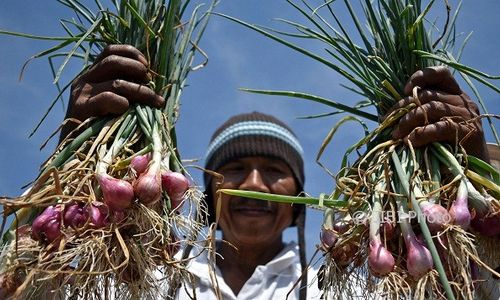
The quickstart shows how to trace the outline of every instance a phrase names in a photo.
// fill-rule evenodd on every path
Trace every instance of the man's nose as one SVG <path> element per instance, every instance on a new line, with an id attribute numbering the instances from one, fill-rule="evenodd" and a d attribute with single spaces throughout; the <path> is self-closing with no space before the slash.
<path id="1" fill-rule="evenodd" d="M 270 191 L 263 178 L 261 172 L 257 169 L 252 169 L 248 174 L 242 183 L 241 185 L 240 183 L 239 189 L 244 190 L 254 191 L 261 192 L 269 193 Z"/>

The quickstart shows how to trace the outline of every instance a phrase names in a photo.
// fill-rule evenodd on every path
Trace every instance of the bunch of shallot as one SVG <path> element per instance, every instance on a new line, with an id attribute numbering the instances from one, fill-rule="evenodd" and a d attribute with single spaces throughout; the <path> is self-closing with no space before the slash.
<path id="1" fill-rule="evenodd" d="M 128 110 L 120 116 L 92 118 L 85 121 L 66 138 L 42 167 L 40 174 L 28 191 L 20 197 L 0 199 L 4 209 L 4 216 L 16 215 L 9 229 L 3 236 L 0 260 L 0 292 L 9 291 L 15 297 L 65 298 L 74 296 L 135 299 L 167 297 L 166 290 L 160 287 L 174 285 L 187 275 L 182 263 L 175 255 L 180 248 L 196 242 L 205 217 L 201 202 L 202 192 L 188 180 L 188 174 L 181 161 L 176 143 L 175 126 L 178 116 L 180 98 L 188 75 L 193 68 L 194 55 L 198 50 L 197 44 L 208 21 L 208 13 L 201 16 L 197 6 L 187 20 L 183 17 L 190 0 L 135 0 L 111 1 L 114 7 L 106 8 L 98 1 L 94 1 L 99 11 L 95 12 L 79 1 L 61 0 L 63 5 L 72 9 L 77 21 L 61 20 L 68 37 L 59 44 L 42 53 L 44 55 L 67 56 L 56 74 L 55 83 L 70 58 L 84 58 L 84 72 L 90 67 L 99 53 L 110 44 L 130 44 L 146 55 L 151 80 L 147 85 L 167 101 L 163 108 L 153 108 L 133 101 Z M 75 43 L 69 51 L 63 47 Z M 208 7 L 209 11 L 214 7 L 215 1 Z"/>
<path id="2" fill-rule="evenodd" d="M 364 99 L 355 104 L 344 104 L 304 92 L 245 89 L 253 93 L 300 98 L 328 105 L 330 110 L 314 117 L 324 117 L 342 113 L 348 114 L 333 127 L 321 145 L 318 161 L 340 126 L 351 120 L 363 125 L 365 135 L 346 151 L 336 180 L 336 190 L 331 195 L 317 198 L 299 197 L 292 199 L 286 197 L 259 195 L 262 199 L 294 203 L 317 204 L 320 209 L 325 209 L 325 219 L 320 237 L 325 257 L 319 276 L 324 298 L 345 298 L 368 297 L 374 294 L 389 298 L 474 298 L 475 287 L 482 282 L 475 277 L 477 265 L 485 272 L 498 276 L 498 261 L 500 206 L 500 174 L 490 164 L 468 154 L 463 148 L 472 136 L 477 136 L 480 118 L 491 118 L 482 104 L 482 116 L 466 98 L 462 107 L 470 113 L 459 114 L 442 104 L 451 96 L 464 100 L 464 94 L 450 78 L 452 68 L 463 76 L 468 84 L 472 86 L 471 77 L 499 92 L 499 88 L 487 80 L 496 78 L 454 61 L 462 53 L 453 49 L 459 37 L 454 36 L 456 16 L 450 17 L 450 11 L 443 22 L 432 21 L 431 30 L 427 30 L 427 14 L 432 10 L 434 1 L 407 0 L 364 0 L 354 6 L 350 1 L 326 1 L 318 6 L 304 1 L 290 4 L 306 19 L 304 24 L 295 20 L 283 20 L 292 30 L 270 30 L 225 16 L 321 63 L 342 76 L 351 84 L 348 88 Z M 393 139 L 393 133 L 401 133 L 403 127 L 420 126 L 408 135 L 420 137 L 425 126 L 436 129 L 435 133 L 442 133 L 441 124 L 459 125 L 450 133 L 459 137 L 454 144 L 439 143 L 416 148 L 408 141 Z M 326 53 L 316 53 L 306 47 L 315 40 L 321 44 Z M 308 39 L 308 44 L 292 42 L 295 37 Z M 350 22 L 338 14 L 341 10 L 348 12 Z M 435 35 L 432 30 L 441 26 L 445 29 Z M 366 121 L 374 122 L 371 132 Z M 452 123 L 443 117 L 453 116 Z M 418 75 L 406 86 L 413 74 Z"/>
<path id="3" fill-rule="evenodd" d="M 33 220 L 31 228 L 31 235 L 34 240 L 46 243 L 52 243 L 60 240 L 65 231 L 64 227 L 69 227 L 73 230 L 83 230 L 87 228 L 101 228 L 122 222 L 126 218 L 128 209 L 133 209 L 134 202 L 140 202 L 146 205 L 153 205 L 155 202 L 144 202 L 142 198 L 144 194 L 151 195 L 158 192 L 156 197 L 156 203 L 162 199 L 162 190 L 165 191 L 170 201 L 170 209 L 175 212 L 181 208 L 183 198 L 189 187 L 189 181 L 182 173 L 169 171 L 164 171 L 161 175 L 162 180 L 160 185 L 152 184 L 138 188 L 142 185 L 135 184 L 139 179 L 134 180 L 133 184 L 123 179 L 117 179 L 106 174 L 97 176 L 100 189 L 102 190 L 102 201 L 93 201 L 89 203 L 79 202 L 64 204 L 59 204 L 47 207 Z M 151 179 L 142 179 L 143 182 Z M 131 164 L 131 168 L 135 171 L 134 167 Z M 145 176 L 142 178 L 149 178 L 149 176 Z"/>

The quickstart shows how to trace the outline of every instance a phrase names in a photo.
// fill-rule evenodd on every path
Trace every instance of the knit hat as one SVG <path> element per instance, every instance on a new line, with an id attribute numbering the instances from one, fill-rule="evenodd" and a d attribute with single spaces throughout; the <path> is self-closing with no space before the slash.
<path id="1" fill-rule="evenodd" d="M 302 156 L 303 150 L 295 135 L 289 127 L 281 121 L 272 116 L 258 112 L 252 112 L 233 116 L 218 128 L 214 133 L 212 137 L 206 153 L 205 168 L 214 171 L 231 161 L 238 158 L 254 156 L 262 156 L 280 159 L 288 165 L 292 171 L 299 191 L 303 191 L 304 181 L 304 169 Z M 206 189 L 206 202 L 208 207 L 209 217 L 209 223 L 215 221 L 215 210 L 213 206 L 212 191 L 210 191 L 212 176 L 206 172 L 204 175 L 204 181 Z M 294 213 L 292 225 L 294 227 L 296 219 L 305 207 L 304 205 L 294 205 Z"/>

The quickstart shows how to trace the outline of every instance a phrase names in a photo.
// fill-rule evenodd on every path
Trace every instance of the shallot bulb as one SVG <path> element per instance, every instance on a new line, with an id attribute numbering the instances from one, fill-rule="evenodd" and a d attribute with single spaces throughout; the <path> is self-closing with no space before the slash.
<path id="1" fill-rule="evenodd" d="M 338 234 L 334 228 L 333 222 L 335 213 L 331 208 L 327 208 L 324 212 L 324 218 L 322 228 L 320 235 L 320 238 L 322 249 L 326 252 L 330 251 L 335 245 L 338 239 Z"/>
<path id="2" fill-rule="evenodd" d="M 352 220 L 341 219 L 333 224 L 333 228 L 338 234 L 342 234 L 348 231 L 352 226 Z"/>
<path id="3" fill-rule="evenodd" d="M 499 235 L 500 235 L 500 214 L 496 214 L 498 215 L 491 215 L 483 217 L 481 217 L 477 215 L 476 216 L 471 222 L 471 227 L 476 231 L 485 236 L 492 237 Z"/>
<path id="4" fill-rule="evenodd" d="M 321 231 L 320 238 L 323 248 L 327 251 L 333 247 L 334 247 L 338 239 L 338 236 L 336 232 L 332 229 L 330 229 L 323 227 Z"/>
<path id="5" fill-rule="evenodd" d="M 344 244 L 342 246 L 338 246 L 332 249 L 330 253 L 332 258 L 338 266 L 347 266 L 353 262 L 359 250 L 359 248 L 357 245 L 356 241 L 351 241 Z"/>
<path id="6" fill-rule="evenodd" d="M 368 259 L 368 263 L 370 270 L 374 275 L 379 276 L 383 276 L 393 271 L 395 264 L 395 260 L 392 254 L 379 242 L 375 240 L 370 240 L 370 251 Z"/>
<path id="7" fill-rule="evenodd" d="M 460 183 L 455 201 L 454 201 L 449 210 L 449 212 L 454 224 L 458 225 L 464 229 L 464 230 L 468 228 L 470 224 L 471 220 L 471 216 L 470 212 L 468 208 L 468 194 L 466 182 L 463 179 Z"/>
<path id="8" fill-rule="evenodd" d="M 32 231 L 32 235 L 33 239 L 40 241 L 45 241 L 52 242 L 58 239 L 62 235 L 61 228 L 61 208 L 58 204 L 58 206 L 49 206 L 38 216 L 34 220 L 31 227 Z"/>
<path id="9" fill-rule="evenodd" d="M 64 224 L 71 227 L 76 228 L 74 229 L 84 226 L 88 219 L 88 212 L 83 204 L 84 203 L 75 203 L 69 205 L 65 207 L 64 216 Z"/>
<path id="10" fill-rule="evenodd" d="M 433 262 L 431 254 L 429 250 L 421 243 L 415 238 L 410 238 L 407 242 L 405 238 L 405 242 L 407 249 L 407 269 L 410 274 L 413 278 L 417 279 L 421 277 L 431 271 L 433 267 Z"/>
<path id="11" fill-rule="evenodd" d="M 420 207 L 424 216 L 429 229 L 433 233 L 439 232 L 444 229 L 447 224 L 451 223 L 452 218 L 449 212 L 442 206 L 438 204 L 432 203 L 428 201 L 421 201 L 419 204 Z"/>
<path id="12" fill-rule="evenodd" d="M 150 160 L 150 154 L 146 154 L 142 155 L 136 156 L 131 160 L 130 165 L 131 169 L 138 175 L 139 175 L 146 171 Z"/>
<path id="13" fill-rule="evenodd" d="M 52 242 L 56 240 L 62 235 L 61 228 L 61 222 L 60 218 L 56 219 L 52 219 L 47 222 L 44 232 L 46 239 L 50 242 Z"/>
<path id="14" fill-rule="evenodd" d="M 408 217 L 401 220 L 400 228 L 402 232 L 406 247 L 407 253 L 407 269 L 409 274 L 415 279 L 419 279 L 433 269 L 433 261 L 432 256 L 429 250 L 418 240 L 413 231 L 409 222 Z"/>
<path id="15" fill-rule="evenodd" d="M 379 199 L 373 203 L 372 213 L 370 220 L 369 234 L 370 242 L 370 251 L 368 259 L 368 264 L 371 272 L 376 276 L 383 276 L 393 271 L 395 266 L 395 262 L 394 258 L 390 252 L 382 245 L 380 236 L 380 232 L 382 212 L 382 206 Z"/>
<path id="16" fill-rule="evenodd" d="M 171 201 L 171 206 L 173 210 L 177 209 L 181 204 L 185 193 L 189 187 L 189 182 L 187 178 L 182 174 L 178 172 L 164 171 L 161 175 L 162 187 L 164 191 L 166 191 Z"/>
<path id="17" fill-rule="evenodd" d="M 94 201 L 88 206 L 89 218 L 90 223 L 96 228 L 100 228 L 105 227 L 109 223 L 108 221 L 109 211 L 108 207 L 104 204 L 100 202 Z"/>
<path id="18" fill-rule="evenodd" d="M 115 178 L 107 174 L 99 174 L 97 177 L 100 186 L 103 193 L 104 202 L 111 210 L 116 211 L 121 211 L 129 207 L 132 203 L 134 199 L 134 190 L 131 184 L 124 180 Z"/>
<path id="19" fill-rule="evenodd" d="M 500 235 L 500 213 L 481 213 L 477 211 L 475 217 L 471 221 L 471 227 L 476 231 L 485 236 L 492 237 Z M 491 203 L 492 200 L 496 200 L 490 195 L 486 194 L 484 198 L 487 203 Z"/>
<path id="20" fill-rule="evenodd" d="M 146 205 L 151 205 L 157 202 L 161 199 L 162 193 L 161 178 L 160 174 L 153 169 L 150 168 L 147 172 L 143 173 L 138 177 L 134 183 L 133 188 L 136 196 L 140 202 Z"/>

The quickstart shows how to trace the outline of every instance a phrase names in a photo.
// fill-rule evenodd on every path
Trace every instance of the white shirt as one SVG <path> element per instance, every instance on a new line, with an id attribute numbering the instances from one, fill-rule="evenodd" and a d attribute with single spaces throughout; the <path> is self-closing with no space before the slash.
<path id="1" fill-rule="evenodd" d="M 489 299 L 496 300 L 500 299 L 500 279 L 494 279 L 492 273 L 488 271 L 480 267 L 479 274 L 480 283 L 476 286 L 476 295 L 477 299 Z"/>
<path id="2" fill-rule="evenodd" d="M 287 294 L 293 289 L 288 298 L 291 300 L 299 298 L 300 282 L 295 288 L 293 287 L 301 275 L 301 268 L 299 256 L 299 247 L 295 242 L 291 242 L 272 260 L 265 265 L 258 266 L 250 278 L 244 285 L 237 296 L 226 283 L 219 269 L 215 267 L 215 273 L 218 286 L 222 299 L 226 300 L 247 299 L 259 299 L 263 300 L 280 299 L 287 299 Z M 189 262 L 187 269 L 195 278 L 193 284 L 187 283 L 177 291 L 177 299 L 183 300 L 195 298 L 205 300 L 217 299 L 215 286 L 210 277 L 210 273 L 214 271 L 210 269 L 206 253 L 203 253 Z M 310 269 L 308 273 L 308 280 L 307 299 L 320 299 L 320 292 L 317 286 L 316 270 Z M 194 291 L 197 295 L 192 295 Z"/>

